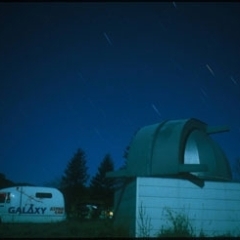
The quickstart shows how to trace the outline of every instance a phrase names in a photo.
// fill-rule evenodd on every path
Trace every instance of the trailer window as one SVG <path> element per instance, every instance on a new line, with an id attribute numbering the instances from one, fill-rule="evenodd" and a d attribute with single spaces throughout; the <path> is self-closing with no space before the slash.
<path id="1" fill-rule="evenodd" d="M 0 203 L 5 203 L 6 195 L 6 193 L 0 193 Z"/>
<path id="2" fill-rule="evenodd" d="M 37 199 L 38 198 L 52 198 L 52 193 L 38 192 L 36 194 Z"/>
<path id="3" fill-rule="evenodd" d="M 10 203 L 10 192 L 7 193 L 6 203 Z"/>

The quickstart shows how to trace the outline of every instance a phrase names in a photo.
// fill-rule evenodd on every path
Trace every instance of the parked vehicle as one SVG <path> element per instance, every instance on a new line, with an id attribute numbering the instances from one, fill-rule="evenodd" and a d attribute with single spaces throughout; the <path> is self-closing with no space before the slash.
<path id="1" fill-rule="evenodd" d="M 65 204 L 63 194 L 58 190 L 54 188 L 47 187 L 25 186 L 15 186 L 17 187 L 12 187 L 0 189 L 0 221 L 4 223 L 11 222 L 27 222 L 42 223 L 57 222 L 62 221 L 66 219 L 65 208 Z"/>
<path id="2" fill-rule="evenodd" d="M 105 204 L 96 203 L 91 203 L 89 202 L 85 203 L 78 203 L 72 211 L 72 216 L 82 219 L 112 219 L 113 215 L 113 211 L 109 208 L 105 206 L 103 205 Z"/>

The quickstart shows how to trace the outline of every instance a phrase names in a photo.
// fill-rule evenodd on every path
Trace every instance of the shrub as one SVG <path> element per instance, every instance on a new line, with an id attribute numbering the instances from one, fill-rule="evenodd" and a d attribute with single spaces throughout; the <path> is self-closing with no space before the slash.
<path id="1" fill-rule="evenodd" d="M 167 208 L 165 209 L 166 213 L 166 216 L 169 222 L 171 222 L 172 226 L 168 227 L 162 227 L 158 235 L 158 237 L 194 237 L 194 233 L 193 228 L 189 220 L 188 216 L 182 213 L 177 213 Z"/>
<path id="2" fill-rule="evenodd" d="M 141 205 L 139 209 L 139 222 L 138 220 L 139 233 L 138 233 L 140 237 L 150 237 L 150 233 L 152 228 L 151 222 L 151 218 L 149 218 L 149 217 L 146 213 L 146 209 L 144 208 L 143 207 L 141 202 Z"/>

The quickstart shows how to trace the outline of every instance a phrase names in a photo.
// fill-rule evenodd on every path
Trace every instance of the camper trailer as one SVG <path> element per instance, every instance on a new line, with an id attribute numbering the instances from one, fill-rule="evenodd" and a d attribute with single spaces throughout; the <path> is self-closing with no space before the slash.
<path id="1" fill-rule="evenodd" d="M 66 219 L 64 198 L 62 193 L 58 190 L 54 188 L 47 187 L 25 186 L 15 186 L 17 187 L 12 187 L 0 189 L 0 221 L 4 223 L 24 223 L 22 222 L 43 223 L 58 222 Z"/>

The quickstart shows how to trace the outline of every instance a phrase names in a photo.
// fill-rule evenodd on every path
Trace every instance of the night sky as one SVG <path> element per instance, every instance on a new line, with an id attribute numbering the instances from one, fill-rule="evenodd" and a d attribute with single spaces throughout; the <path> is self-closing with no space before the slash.
<path id="1" fill-rule="evenodd" d="M 200 119 L 211 126 L 226 125 L 230 126 L 230 132 L 211 135 L 220 144 L 231 163 L 240 155 L 240 3 L 183 3 L 179 2 L 155 3 L 70 3 L 0 3 L 0 172 L 13 182 L 25 182 L 41 185 L 61 177 L 69 161 L 80 147 L 85 151 L 90 175 L 94 175 L 105 154 L 110 153 L 117 169 L 124 164 L 123 154 L 135 131 L 144 126 L 154 124 L 164 120 L 194 118 Z"/>

